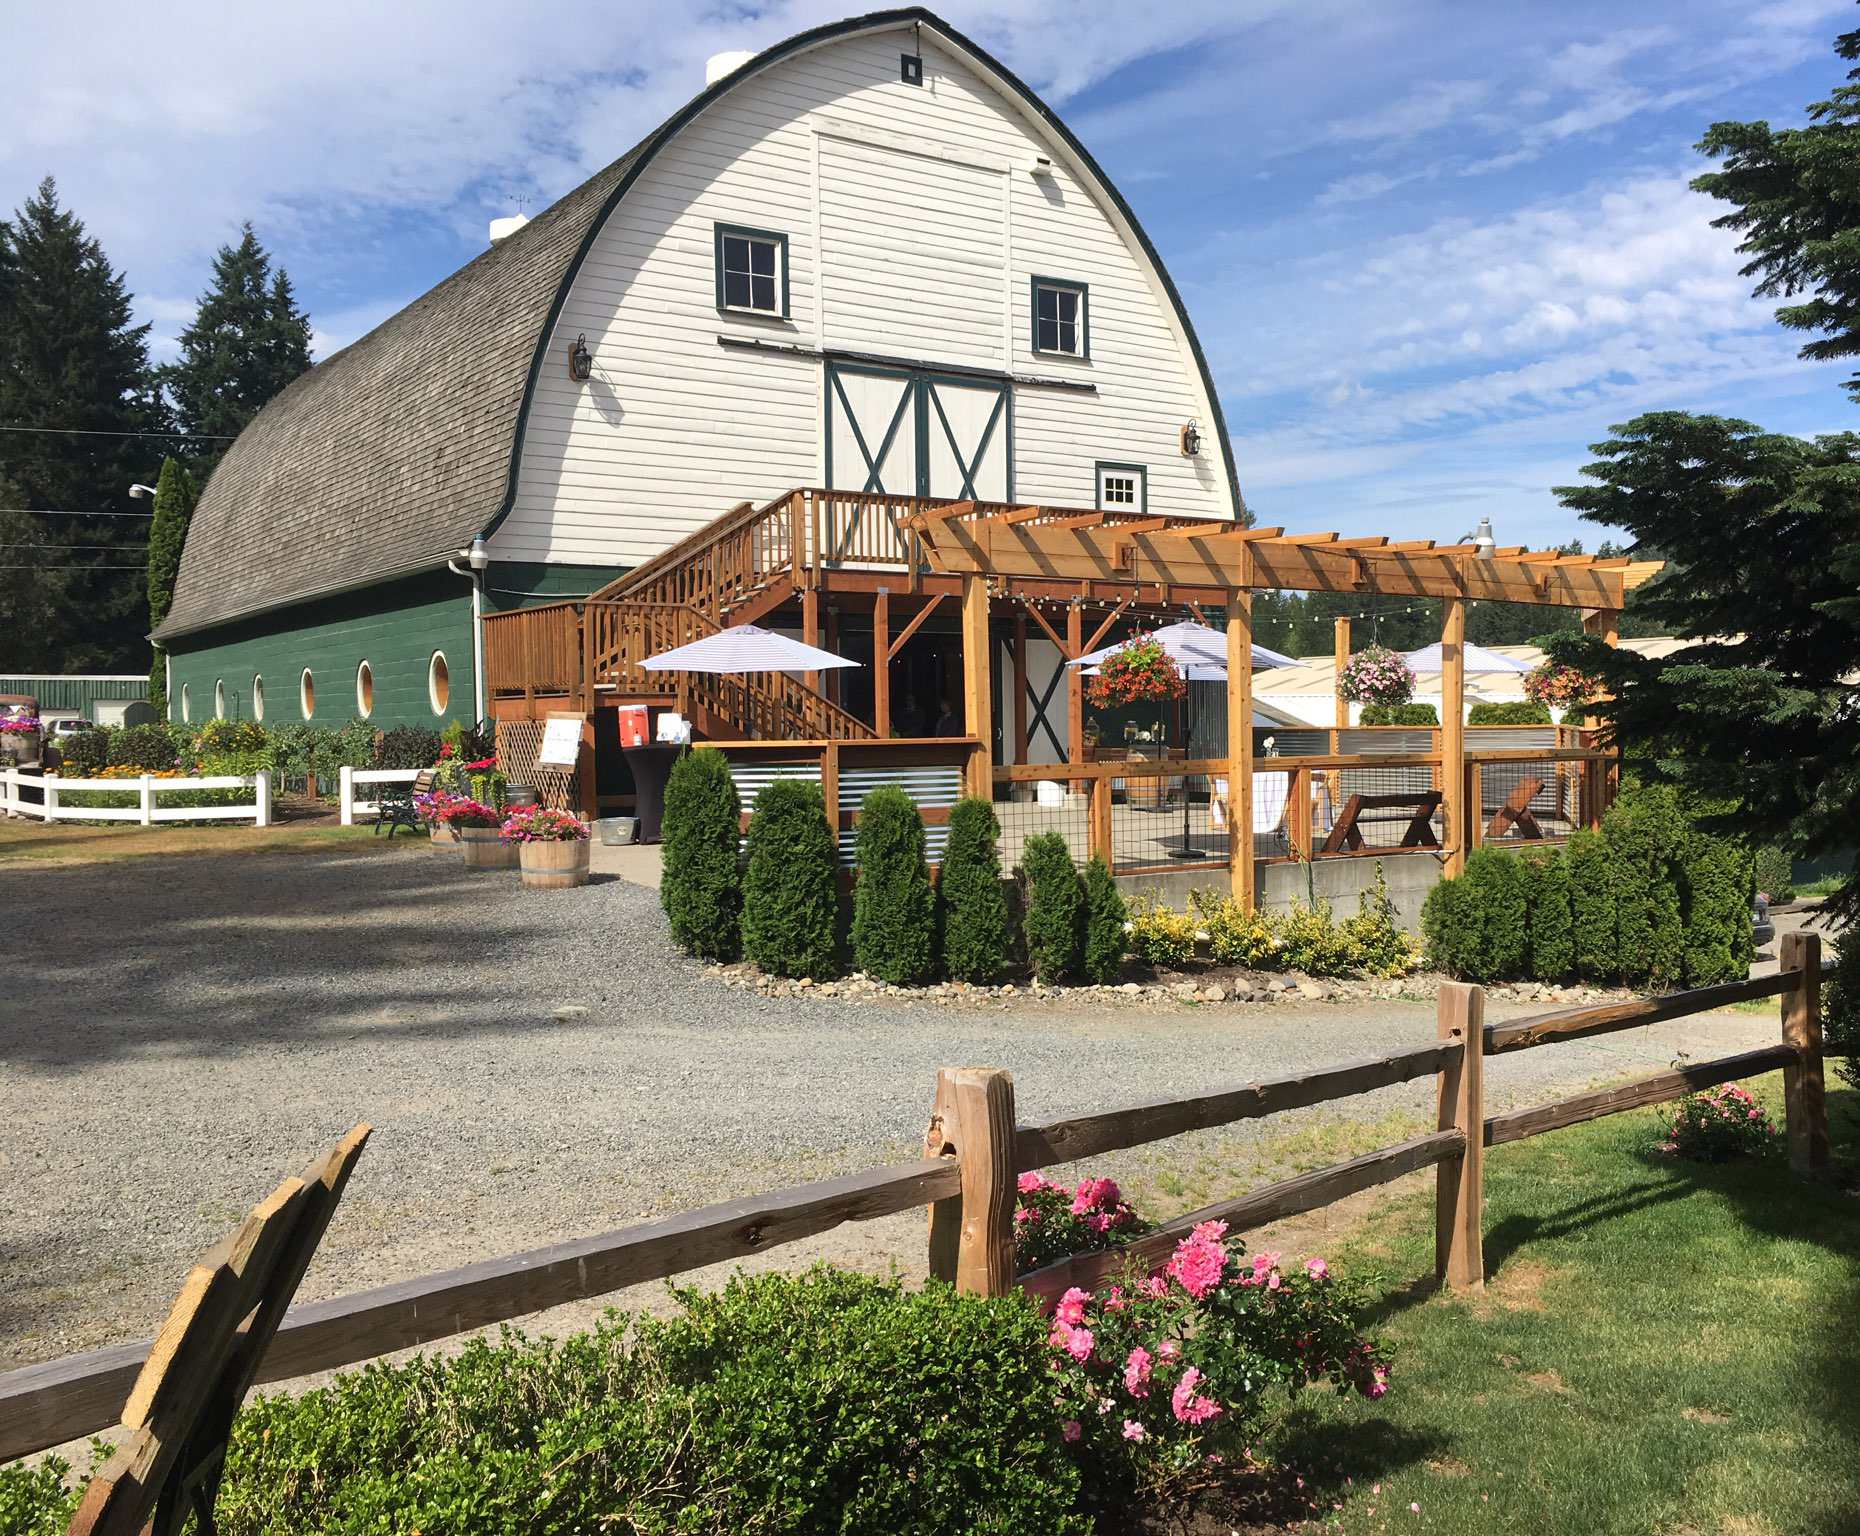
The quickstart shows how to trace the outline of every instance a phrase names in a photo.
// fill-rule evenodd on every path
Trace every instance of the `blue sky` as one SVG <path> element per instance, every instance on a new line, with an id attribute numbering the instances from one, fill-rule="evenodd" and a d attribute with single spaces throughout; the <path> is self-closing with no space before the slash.
<path id="1" fill-rule="evenodd" d="M 1705 164 L 1690 147 L 1713 120 L 1794 121 L 1841 78 L 1830 40 L 1857 22 L 1848 0 L 1518 4 L 1503 0 L 1179 0 L 1169 5 L 951 2 L 941 10 L 1048 97 L 1131 200 L 1183 290 L 1217 378 L 1247 498 L 1264 520 L 1295 528 L 1452 539 L 1489 514 L 1503 543 L 1598 537 L 1557 506 L 1549 487 L 1570 482 L 1607 426 L 1648 408 L 1713 410 L 1804 434 L 1853 425 L 1834 367 L 1807 364 L 1738 272 L 1731 236 L 1708 227 L 1718 207 L 1685 186 Z M 486 220 L 524 204 L 532 213 L 619 154 L 698 86 L 708 53 L 763 44 L 847 10 L 827 4 L 369 3 L 37 7 L 6 23 L 22 88 L 0 103 L 0 207 L 16 206 L 47 171 L 128 277 L 161 356 L 190 316 L 213 252 L 248 216 L 293 277 L 325 352 L 359 335 L 482 249 Z"/>

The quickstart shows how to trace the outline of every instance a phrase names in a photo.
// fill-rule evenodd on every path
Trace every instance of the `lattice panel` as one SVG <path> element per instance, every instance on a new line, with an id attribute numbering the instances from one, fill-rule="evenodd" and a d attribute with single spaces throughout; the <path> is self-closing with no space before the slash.
<path id="1" fill-rule="evenodd" d="M 558 811 L 578 812 L 580 802 L 579 769 L 569 770 L 553 767 L 537 767 L 537 758 L 545 732 L 545 722 L 536 720 L 499 720 L 496 725 L 496 744 L 499 764 L 509 781 L 528 783 L 535 787 L 543 804 Z"/>

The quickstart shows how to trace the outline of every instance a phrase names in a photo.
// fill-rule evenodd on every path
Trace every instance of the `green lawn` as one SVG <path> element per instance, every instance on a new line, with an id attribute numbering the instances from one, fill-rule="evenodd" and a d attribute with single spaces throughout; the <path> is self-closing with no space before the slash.
<path id="1" fill-rule="evenodd" d="M 93 826 L 0 819 L 0 868 L 10 863 L 94 863 L 147 856 L 249 852 L 294 852 L 347 844 L 351 849 L 427 847 L 426 835 L 376 835 L 372 826 L 345 827 L 327 824 L 293 825 L 288 823 L 261 829 L 247 824 L 163 825 L 146 828 L 132 824 Z"/>
<path id="2" fill-rule="evenodd" d="M 1637 1112 L 1498 1149 L 1487 1158 L 1486 1293 L 1477 1299 L 1438 1295 L 1423 1286 L 1386 1293 L 1377 1326 L 1400 1347 L 1392 1392 L 1376 1406 L 1311 1394 L 1255 1450 L 1306 1467 L 1324 1532 L 1565 1533 L 1569 1536 L 1796 1536 L 1860 1531 L 1860 1203 L 1846 1188 L 1796 1179 L 1782 1160 L 1719 1167 L 1683 1163 L 1653 1151 L 1663 1129 L 1654 1112 Z M 1346 1240 L 1335 1260 L 1404 1276 L 1432 1271 L 1431 1196 L 1411 1197 Z M 1830 1095 L 1837 1158 L 1850 1176 L 1860 1117 L 1856 1094 Z M 1758 1098 L 1780 1110 L 1780 1079 L 1760 1083 Z"/>

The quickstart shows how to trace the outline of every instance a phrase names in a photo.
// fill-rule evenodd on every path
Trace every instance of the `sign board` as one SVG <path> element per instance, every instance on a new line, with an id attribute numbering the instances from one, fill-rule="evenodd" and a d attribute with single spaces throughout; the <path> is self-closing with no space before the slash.
<path id="1" fill-rule="evenodd" d="M 552 718 L 546 721 L 544 735 L 537 757 L 537 765 L 574 768 L 578 762 L 583 721 L 578 717 L 572 718 Z"/>

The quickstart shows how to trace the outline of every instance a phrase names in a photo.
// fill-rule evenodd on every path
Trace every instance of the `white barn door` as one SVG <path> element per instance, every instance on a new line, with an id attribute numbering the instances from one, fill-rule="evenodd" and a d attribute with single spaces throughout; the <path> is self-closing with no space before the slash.
<path id="1" fill-rule="evenodd" d="M 1012 495 L 1012 400 L 1008 382 L 829 361 L 825 373 L 825 464 L 829 488 L 914 497 L 1007 501 Z"/>
<path id="2" fill-rule="evenodd" d="M 920 384 L 925 421 L 925 495 L 943 499 L 1006 502 L 1011 496 L 1011 397 L 1007 383 L 926 374 Z"/>

